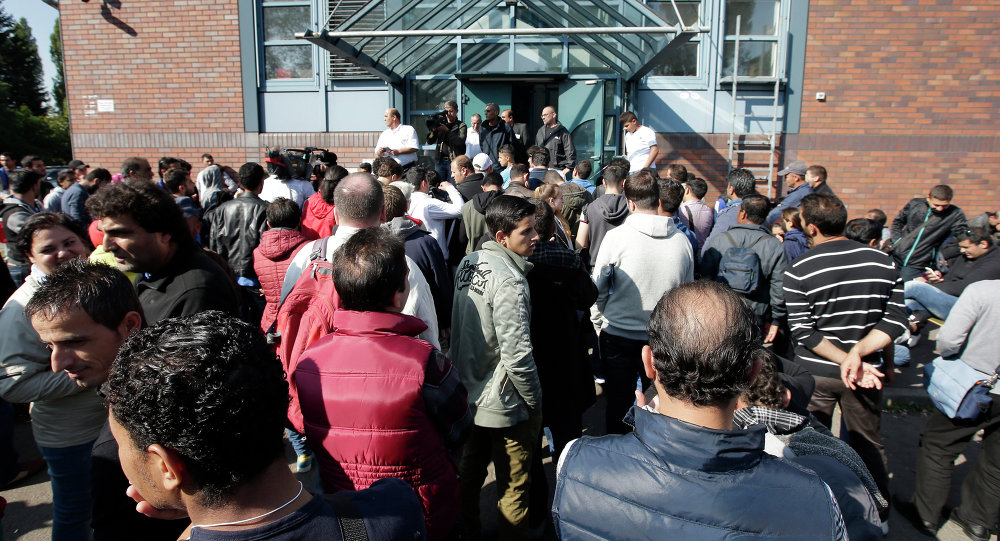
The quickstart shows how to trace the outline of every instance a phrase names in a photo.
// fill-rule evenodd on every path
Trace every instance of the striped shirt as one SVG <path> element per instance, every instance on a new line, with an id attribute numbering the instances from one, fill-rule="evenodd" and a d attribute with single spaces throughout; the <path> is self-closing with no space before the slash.
<path id="1" fill-rule="evenodd" d="M 825 242 L 805 253 L 786 271 L 783 287 L 788 315 L 788 324 L 796 343 L 795 358 L 815 376 L 840 378 L 839 365 L 811 351 L 825 339 L 846 352 L 874 328 L 884 332 L 894 339 L 906 330 L 906 314 L 903 302 L 903 288 L 898 271 L 889 256 L 875 249 L 847 239 Z M 877 367 L 882 364 L 879 352 L 862 359 Z"/>

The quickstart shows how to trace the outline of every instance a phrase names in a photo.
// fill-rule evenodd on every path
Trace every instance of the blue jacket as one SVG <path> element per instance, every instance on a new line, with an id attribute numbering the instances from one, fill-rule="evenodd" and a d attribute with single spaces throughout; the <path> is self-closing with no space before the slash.
<path id="1" fill-rule="evenodd" d="M 835 539 L 844 527 L 840 513 L 826 485 L 811 471 L 768 455 L 763 452 L 765 427 L 759 424 L 747 430 L 723 431 L 709 429 L 634 407 L 635 431 L 629 434 L 596 438 L 584 436 L 566 448 L 558 474 L 552 512 L 559 537 L 564 541 L 583 539 L 681 539 L 685 540 L 738 539 Z"/>
<path id="2" fill-rule="evenodd" d="M 704 244 L 701 247 L 702 256 L 704 256 L 705 249 L 708 245 L 710 240 L 717 235 L 725 232 L 730 228 L 737 223 L 738 213 L 743 199 L 732 199 L 725 208 L 718 212 L 712 229 Z"/>
<path id="3" fill-rule="evenodd" d="M 807 195 L 811 194 L 812 190 L 806 182 L 796 188 L 790 191 L 780 204 L 770 211 L 765 221 L 764 226 L 770 228 L 773 223 L 781 218 L 781 214 L 785 208 L 800 206 L 802 199 Z"/>

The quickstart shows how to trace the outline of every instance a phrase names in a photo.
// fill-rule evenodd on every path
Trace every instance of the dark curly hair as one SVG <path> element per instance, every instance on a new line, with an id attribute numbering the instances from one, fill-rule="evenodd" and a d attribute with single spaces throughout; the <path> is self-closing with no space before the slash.
<path id="1" fill-rule="evenodd" d="M 24 223 L 15 240 L 15 248 L 26 256 L 30 256 L 35 233 L 41 231 L 59 227 L 66 229 L 78 236 L 82 244 L 87 248 L 88 252 L 94 249 L 86 230 L 81 225 L 64 214 L 55 212 L 40 212 L 30 216 Z"/>
<path id="2" fill-rule="evenodd" d="M 206 311 L 192 316 L 168 319 L 130 336 L 119 350 L 103 392 L 114 419 L 127 431 L 136 448 L 143 451 L 155 443 L 178 452 L 191 475 L 203 505 L 217 508 L 242 485 L 250 481 L 284 455 L 282 438 L 289 400 L 288 387 L 281 365 L 259 329 L 218 311 Z"/>
<path id="3" fill-rule="evenodd" d="M 739 295 L 716 281 L 701 280 L 684 284 L 669 291 L 659 300 L 651 315 L 647 331 L 659 382 L 669 396 L 701 406 L 719 405 L 740 395 L 748 387 L 759 340 L 753 312 Z"/>
<path id="4" fill-rule="evenodd" d="M 171 240 L 179 246 L 186 249 L 195 246 L 187 220 L 171 195 L 154 183 L 141 180 L 126 180 L 108 186 L 98 191 L 86 201 L 86 208 L 90 215 L 97 219 L 108 217 L 128 216 L 147 232 L 170 234 Z"/>
<path id="5" fill-rule="evenodd" d="M 785 392 L 786 388 L 780 377 L 781 369 L 778 361 L 766 350 L 760 347 L 754 357 L 761 360 L 761 369 L 753 383 L 748 387 L 742 396 L 748 405 L 756 405 L 783 410 L 785 406 Z"/>

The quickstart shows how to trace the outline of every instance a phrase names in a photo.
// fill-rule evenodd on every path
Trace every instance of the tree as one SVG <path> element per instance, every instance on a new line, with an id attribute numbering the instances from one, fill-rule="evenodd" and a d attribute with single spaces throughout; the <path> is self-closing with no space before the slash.
<path id="1" fill-rule="evenodd" d="M 52 93 L 53 100 L 59 114 L 63 115 L 67 114 L 66 101 L 66 85 L 64 75 L 63 57 L 61 47 L 61 30 L 60 19 L 57 17 L 50 39 L 50 53 L 51 59 L 56 68 L 56 75 L 53 80 Z"/>
<path id="2" fill-rule="evenodd" d="M 25 19 L 10 24 L 11 18 L 2 8 L 0 3 L 0 81 L 4 83 L 1 97 L 7 109 L 15 109 L 24 104 L 34 115 L 41 115 L 46 113 L 45 103 L 47 96 L 44 88 L 42 66 L 36 42 Z"/>

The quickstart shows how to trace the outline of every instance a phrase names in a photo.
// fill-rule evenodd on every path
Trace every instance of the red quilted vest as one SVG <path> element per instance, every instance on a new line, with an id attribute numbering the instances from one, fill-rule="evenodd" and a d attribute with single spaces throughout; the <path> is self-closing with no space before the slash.
<path id="1" fill-rule="evenodd" d="M 424 504 L 429 539 L 441 539 L 453 530 L 458 521 L 460 501 L 457 473 L 449 458 L 443 439 L 428 416 L 422 393 L 426 366 L 434 347 L 415 336 L 427 328 L 419 318 L 396 313 L 337 310 L 334 314 L 334 332 L 318 340 L 302 353 L 295 368 L 292 384 L 296 387 L 306 435 L 318 460 L 324 489 L 329 491 L 362 490 L 383 477 L 401 478 L 413 487 Z"/>

